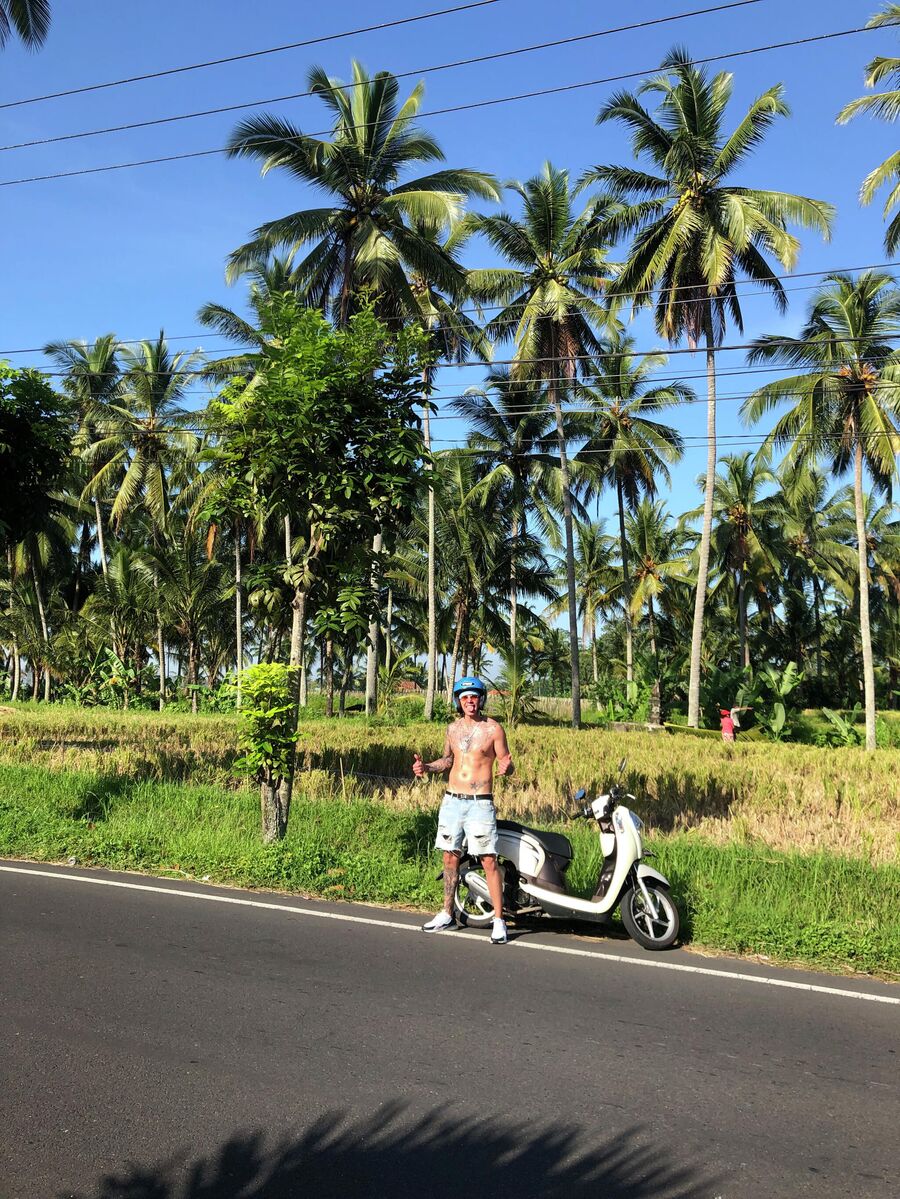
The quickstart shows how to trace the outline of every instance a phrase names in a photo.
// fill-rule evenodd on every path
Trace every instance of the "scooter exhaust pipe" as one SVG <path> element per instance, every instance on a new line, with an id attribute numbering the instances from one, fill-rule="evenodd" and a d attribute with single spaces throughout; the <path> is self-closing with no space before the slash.
<path id="1" fill-rule="evenodd" d="M 460 879 L 461 883 L 465 885 L 473 896 L 489 903 L 491 902 L 490 895 L 487 885 L 486 879 L 473 868 L 468 868 L 462 872 Z"/>

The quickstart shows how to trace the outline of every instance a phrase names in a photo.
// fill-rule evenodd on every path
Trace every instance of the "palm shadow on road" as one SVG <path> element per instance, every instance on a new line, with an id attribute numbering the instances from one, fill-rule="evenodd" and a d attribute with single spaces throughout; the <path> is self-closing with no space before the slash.
<path id="1" fill-rule="evenodd" d="M 356 1120 L 337 1112 L 325 1115 L 301 1134 L 270 1141 L 262 1130 L 234 1134 L 211 1156 L 192 1158 L 188 1152 L 150 1167 L 131 1164 L 124 1173 L 104 1176 L 92 1190 L 65 1199 L 334 1199 L 454 1199 L 476 1187 L 490 1195 L 509 1194 L 528 1199 L 693 1199 L 716 1195 L 716 1178 L 708 1171 L 674 1164 L 652 1130 L 635 1128 L 604 1135 L 575 1126 L 501 1122 L 487 1113 L 459 1118 L 439 1109 L 413 1117 L 403 1102 L 385 1104 L 372 1116 Z"/>

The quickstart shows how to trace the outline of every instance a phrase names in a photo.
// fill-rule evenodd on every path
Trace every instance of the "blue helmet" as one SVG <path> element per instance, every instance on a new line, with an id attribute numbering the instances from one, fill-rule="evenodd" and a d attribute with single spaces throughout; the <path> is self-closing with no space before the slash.
<path id="1" fill-rule="evenodd" d="M 462 712 L 460 698 L 465 693 L 475 693 L 479 699 L 479 711 L 482 711 L 486 703 L 488 691 L 485 683 L 476 676 L 464 676 L 455 683 L 453 689 L 453 695 L 457 711 Z"/>

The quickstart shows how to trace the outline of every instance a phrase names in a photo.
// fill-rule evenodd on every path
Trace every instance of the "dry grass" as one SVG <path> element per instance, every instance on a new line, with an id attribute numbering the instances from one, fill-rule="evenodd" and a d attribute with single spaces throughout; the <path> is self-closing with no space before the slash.
<path id="1" fill-rule="evenodd" d="M 538 822 L 559 820 L 567 810 L 571 789 L 604 785 L 613 777 L 620 757 L 628 758 L 624 782 L 638 798 L 634 806 L 651 828 L 662 833 L 690 831 L 719 844 L 763 844 L 784 851 L 827 851 L 880 863 L 900 862 L 900 791 L 897 784 L 898 753 L 749 742 L 728 746 L 711 738 L 522 726 L 509 734 L 517 773 L 497 786 L 500 814 Z M 23 707 L 0 710 L 0 762 L 40 765 L 56 770 L 92 771 L 138 778 L 241 786 L 231 773 L 237 733 L 235 718 Z M 302 793 L 309 798 L 376 796 L 397 811 L 434 807 L 440 783 L 434 778 L 424 785 L 407 782 L 414 749 L 428 760 L 440 755 L 443 730 L 425 723 L 395 727 L 354 720 L 305 722 L 301 728 Z"/>

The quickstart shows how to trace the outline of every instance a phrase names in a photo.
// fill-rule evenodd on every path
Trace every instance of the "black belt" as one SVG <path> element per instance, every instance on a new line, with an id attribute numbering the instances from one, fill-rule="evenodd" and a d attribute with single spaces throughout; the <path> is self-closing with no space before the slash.
<path id="1" fill-rule="evenodd" d="M 488 800 L 493 802 L 493 794 L 456 793 L 448 790 L 444 793 L 447 797 L 465 800 Z"/>

